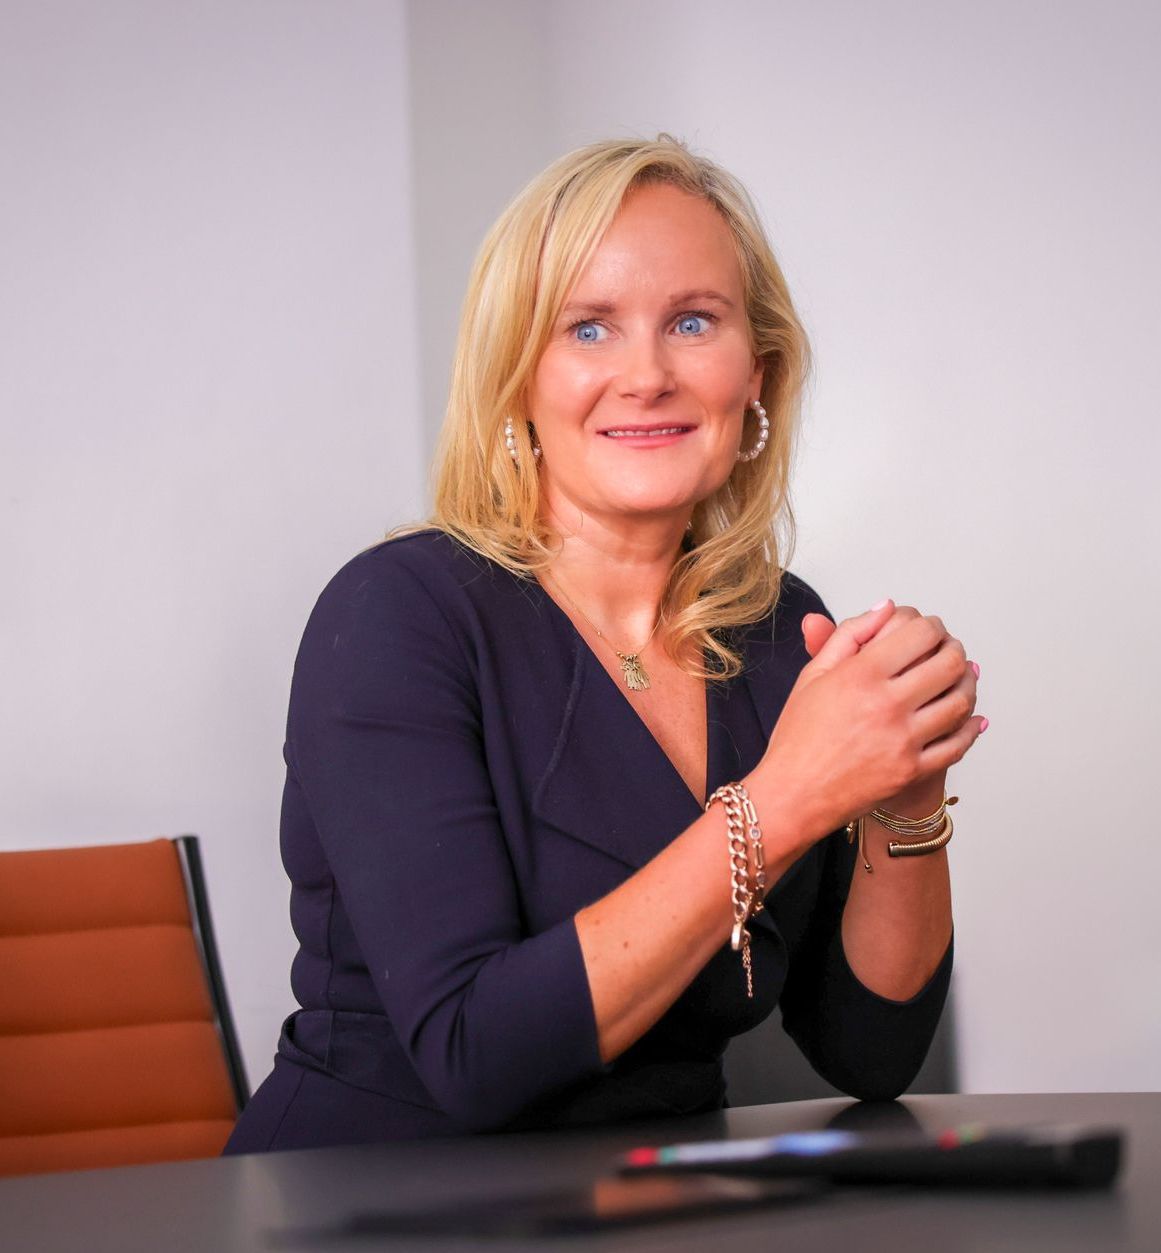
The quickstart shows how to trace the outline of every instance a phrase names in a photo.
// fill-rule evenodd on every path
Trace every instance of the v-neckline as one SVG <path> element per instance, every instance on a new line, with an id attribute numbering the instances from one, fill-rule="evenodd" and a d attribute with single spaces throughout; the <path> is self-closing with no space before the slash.
<path id="1" fill-rule="evenodd" d="M 657 738 L 652 729 L 633 704 L 626 691 L 621 688 L 572 619 L 556 601 L 538 579 L 536 585 L 544 599 L 564 622 L 583 651 L 587 668 L 595 667 L 624 707 L 645 732 L 658 754 L 690 800 L 696 805 L 699 812 L 704 810 L 706 799 L 697 797 L 683 775 Z M 710 716 L 710 700 L 709 683 L 703 679 L 703 713 L 705 732 L 704 784 L 707 798 L 709 794 L 711 767 L 714 759 L 711 741 L 712 720 Z"/>

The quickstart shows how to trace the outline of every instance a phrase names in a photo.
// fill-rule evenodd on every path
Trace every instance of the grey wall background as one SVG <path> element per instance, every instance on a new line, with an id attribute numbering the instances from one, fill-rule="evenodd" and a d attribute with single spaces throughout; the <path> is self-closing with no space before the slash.
<path id="1" fill-rule="evenodd" d="M 252 1077 L 267 1073 L 278 1025 L 289 1009 L 290 932 L 277 841 L 286 697 L 296 643 L 318 591 L 340 564 L 398 520 L 420 513 L 424 496 L 410 196 L 405 7 L 400 3 L 156 3 L 152 0 L 62 4 L 53 0 L 0 6 L 0 151 L 5 155 L 0 213 L 0 673 L 0 847 L 34 847 L 200 833 L 226 972 Z"/>
<path id="2" fill-rule="evenodd" d="M 199 831 L 248 1064 L 260 1079 L 289 1004 L 287 890 L 276 856 L 281 736 L 293 649 L 317 590 L 349 555 L 424 507 L 424 461 L 439 419 L 458 306 L 474 246 L 508 197 L 558 151 L 606 134 L 676 132 L 734 169 L 758 198 L 818 355 L 797 479 L 800 543 L 794 564 L 844 616 L 887 594 L 942 614 L 983 667 L 981 707 L 994 725 L 952 781 L 962 796 L 954 847 L 961 1065 L 968 1090 L 1155 1088 L 1161 1084 L 1155 884 L 1161 871 L 1147 784 L 1158 745 L 1156 493 L 1161 174 L 1154 150 L 1161 91 L 1151 60 L 1161 29 L 1155 5 L 1127 3 L 690 3 L 429 0 L 43 3 L 8 0 L 0 9 L 0 420 L 0 848 L 36 847 Z"/>

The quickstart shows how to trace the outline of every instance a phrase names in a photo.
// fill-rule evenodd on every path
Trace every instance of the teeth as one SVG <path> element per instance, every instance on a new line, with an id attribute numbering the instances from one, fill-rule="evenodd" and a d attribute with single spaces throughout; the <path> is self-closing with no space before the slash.
<path id="1" fill-rule="evenodd" d="M 614 430 L 604 431 L 605 435 L 614 438 L 647 436 L 646 437 L 680 434 L 689 428 L 678 426 L 667 428 L 662 428 L 645 431 L 639 430 Z"/>

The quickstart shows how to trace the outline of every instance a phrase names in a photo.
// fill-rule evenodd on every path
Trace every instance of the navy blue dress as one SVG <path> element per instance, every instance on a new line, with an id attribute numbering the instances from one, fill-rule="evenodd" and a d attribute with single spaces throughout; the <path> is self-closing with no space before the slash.
<path id="1" fill-rule="evenodd" d="M 658 1023 L 613 1063 L 602 1064 L 574 915 L 624 881 L 698 817 L 701 807 L 620 689 L 550 597 L 533 581 L 520 579 L 437 531 L 379 544 L 348 563 L 324 590 L 308 624 L 295 667 L 288 722 L 281 848 L 292 886 L 291 918 L 300 946 L 291 974 L 299 1009 L 284 1023 L 274 1069 L 243 1112 L 226 1152 L 246 1152 L 502 1129 L 537 1128 L 720 1108 L 726 1100 L 721 1061 L 728 1038 L 753 1027 L 779 1005 L 785 1027 L 820 1073 L 840 1089 L 864 1098 L 890 1098 L 905 1089 L 923 1060 L 944 1001 L 951 968 L 951 948 L 928 985 L 906 1004 L 885 1000 L 858 983 L 844 957 L 839 927 L 854 855 L 839 831 L 815 845 L 779 880 L 753 927 L 755 998 L 748 1000 L 739 957 L 723 947 Z M 807 660 L 799 629 L 803 614 L 826 610 L 810 587 L 788 574 L 775 615 L 737 633 L 746 666 L 740 678 L 707 685 L 707 787 L 738 779 L 755 767 L 796 675 Z"/>

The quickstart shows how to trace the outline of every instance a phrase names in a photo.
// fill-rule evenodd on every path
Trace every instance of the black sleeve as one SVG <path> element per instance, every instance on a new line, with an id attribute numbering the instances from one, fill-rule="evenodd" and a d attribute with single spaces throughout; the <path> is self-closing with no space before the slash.
<path id="1" fill-rule="evenodd" d="M 289 751 L 358 944 L 385 1010 L 416 1071 L 442 1108 L 465 1130 L 501 1127 L 533 1100 L 601 1068 L 586 969 L 572 917 L 539 934 L 527 935 L 485 758 L 474 664 L 440 597 L 387 546 L 353 561 L 326 589 L 311 617 L 296 666 L 289 724 Z"/>
<path id="2" fill-rule="evenodd" d="M 827 1081 L 845 1093 L 862 1100 L 893 1100 L 914 1080 L 924 1060 L 940 1018 L 949 984 L 954 952 L 951 942 L 928 983 L 910 1000 L 899 1002 L 877 995 L 860 982 L 847 961 L 841 934 L 842 913 L 849 891 L 856 850 L 847 843 L 844 829 L 826 836 L 818 901 L 803 941 L 791 952 L 789 972 L 781 1000 L 783 1026 L 817 1072 Z"/>
<path id="3" fill-rule="evenodd" d="M 928 983 L 911 999 L 900 1003 L 880 996 L 860 982 L 847 961 L 841 934 L 842 915 L 849 893 L 857 852 L 841 829 L 826 837 L 809 855 L 822 859 L 816 905 L 800 941 L 791 948 L 789 972 L 780 1001 L 784 1027 L 817 1072 L 838 1089 L 862 1100 L 890 1100 L 901 1094 L 914 1079 L 924 1060 L 940 1018 L 950 982 L 954 950 L 951 942 Z M 774 637 L 785 647 L 801 647 L 801 618 L 807 613 L 818 612 L 835 621 L 818 595 L 803 580 L 787 575 L 787 606 L 793 597 L 794 611 L 786 613 Z M 802 648 L 801 664 L 809 660 Z"/>

